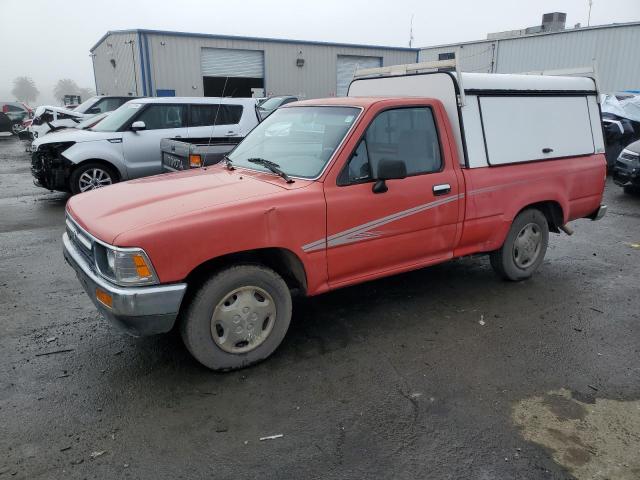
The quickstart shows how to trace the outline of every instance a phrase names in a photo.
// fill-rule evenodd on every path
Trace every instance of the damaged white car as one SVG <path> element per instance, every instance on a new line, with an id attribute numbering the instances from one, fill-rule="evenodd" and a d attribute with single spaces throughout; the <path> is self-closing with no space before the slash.
<path id="1" fill-rule="evenodd" d="M 95 96 L 90 98 L 75 108 L 71 109 L 54 106 L 41 106 L 36 108 L 33 120 L 31 124 L 28 128 L 31 139 L 35 140 L 50 132 L 69 127 L 75 127 L 79 122 L 98 114 L 113 111 L 128 101 L 138 97 L 122 96 Z"/>

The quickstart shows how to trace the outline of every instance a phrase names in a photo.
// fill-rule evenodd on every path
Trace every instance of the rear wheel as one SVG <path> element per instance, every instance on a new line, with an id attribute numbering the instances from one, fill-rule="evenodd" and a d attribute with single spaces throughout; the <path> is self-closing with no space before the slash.
<path id="1" fill-rule="evenodd" d="M 284 280 L 274 271 L 266 267 L 255 265 L 240 265 L 223 270 L 213 275 L 196 292 L 182 319 L 181 332 L 183 340 L 188 350 L 200 363 L 213 370 L 234 370 L 254 364 L 270 356 L 282 341 L 289 327 L 292 311 L 292 304 L 290 292 Z"/>
<path id="2" fill-rule="evenodd" d="M 549 229 L 547 220 L 543 213 L 536 209 L 527 209 L 520 213 L 514 220 L 504 243 L 500 250 L 490 253 L 490 261 L 495 272 L 503 278 L 512 281 L 518 281 L 530 278 L 543 261 L 548 244 Z"/>
<path id="3" fill-rule="evenodd" d="M 101 163 L 93 162 L 88 162 L 77 167 L 72 173 L 70 177 L 70 189 L 73 194 L 76 194 L 110 185 L 117 182 L 117 177 L 114 169 Z"/>

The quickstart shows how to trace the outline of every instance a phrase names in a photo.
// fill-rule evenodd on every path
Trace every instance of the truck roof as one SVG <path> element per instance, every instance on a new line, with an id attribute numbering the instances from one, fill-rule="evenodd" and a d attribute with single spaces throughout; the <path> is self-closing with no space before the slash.
<path id="1" fill-rule="evenodd" d="M 334 106 L 357 107 L 361 107 L 365 108 L 377 102 L 388 100 L 392 100 L 396 102 L 403 100 L 401 98 L 390 96 L 366 96 L 361 97 L 335 97 L 314 99 L 292 102 L 279 108 L 288 108 L 298 106 Z"/>

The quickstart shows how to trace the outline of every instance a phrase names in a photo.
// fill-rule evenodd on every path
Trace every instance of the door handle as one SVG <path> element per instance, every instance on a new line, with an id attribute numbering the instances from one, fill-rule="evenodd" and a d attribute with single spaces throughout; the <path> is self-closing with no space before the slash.
<path id="1" fill-rule="evenodd" d="M 442 195 L 447 194 L 451 192 L 451 188 L 450 184 L 441 184 L 437 185 L 434 185 L 432 190 L 433 190 L 434 195 L 439 196 L 437 195 Z"/>

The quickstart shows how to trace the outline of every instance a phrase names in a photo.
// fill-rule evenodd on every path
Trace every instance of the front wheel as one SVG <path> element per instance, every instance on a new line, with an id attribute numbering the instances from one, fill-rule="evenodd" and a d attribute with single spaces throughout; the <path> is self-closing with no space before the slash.
<path id="1" fill-rule="evenodd" d="M 71 193 L 76 194 L 110 185 L 117 182 L 117 177 L 114 169 L 101 163 L 93 162 L 87 162 L 77 167 L 72 173 L 69 180 Z"/>
<path id="2" fill-rule="evenodd" d="M 234 370 L 254 364 L 270 356 L 282 341 L 289 327 L 292 311 L 292 304 L 290 292 L 284 280 L 275 272 L 267 267 L 256 265 L 240 265 L 223 270 L 213 275 L 201 286 L 192 299 L 181 322 L 181 332 L 184 343 L 192 355 L 203 365 L 213 370 Z"/>
<path id="3" fill-rule="evenodd" d="M 527 209 L 520 213 L 514 220 L 503 245 L 500 249 L 490 254 L 490 261 L 494 271 L 504 279 L 512 281 L 519 281 L 531 277 L 543 261 L 548 244 L 549 229 L 547 220 L 543 213 L 536 209 Z"/>

